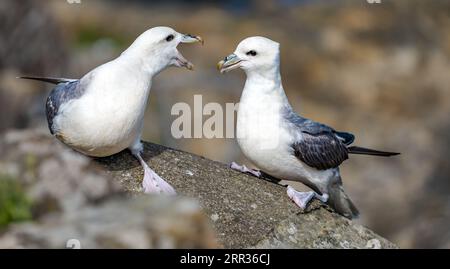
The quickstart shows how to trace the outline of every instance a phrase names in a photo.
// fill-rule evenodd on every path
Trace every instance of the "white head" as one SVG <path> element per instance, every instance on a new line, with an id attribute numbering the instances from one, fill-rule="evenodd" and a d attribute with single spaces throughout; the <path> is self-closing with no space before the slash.
<path id="1" fill-rule="evenodd" d="M 276 42 L 264 37 L 256 36 L 247 38 L 240 42 L 234 53 L 228 56 L 223 60 L 218 63 L 218 68 L 221 73 L 230 71 L 237 68 L 243 69 L 248 75 L 250 74 L 257 73 L 261 75 L 270 74 L 279 70 L 280 58 L 279 43 Z"/>
<path id="2" fill-rule="evenodd" d="M 152 69 L 158 72 L 169 66 L 184 67 L 190 70 L 193 68 L 193 64 L 186 60 L 177 49 L 177 46 L 181 43 L 190 43 L 199 42 L 203 45 L 203 40 L 201 37 L 188 34 L 181 34 L 169 27 L 163 27 L 161 26 L 152 28 L 141 34 L 133 43 L 122 55 L 137 57 L 143 61 L 144 67 Z"/>

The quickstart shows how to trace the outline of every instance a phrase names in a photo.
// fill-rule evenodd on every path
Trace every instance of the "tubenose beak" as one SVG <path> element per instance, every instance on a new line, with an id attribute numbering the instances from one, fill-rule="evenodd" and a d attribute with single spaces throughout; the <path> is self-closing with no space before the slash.
<path id="1" fill-rule="evenodd" d="M 204 45 L 204 40 L 199 36 L 192 35 L 190 34 L 184 34 L 181 39 L 181 43 L 194 43 L 198 42 L 202 45 Z"/>
<path id="2" fill-rule="evenodd" d="M 222 73 L 230 71 L 239 67 L 240 67 L 240 63 L 243 61 L 237 55 L 233 53 L 224 58 L 224 60 L 220 61 L 217 65 L 217 69 Z"/>
<path id="3" fill-rule="evenodd" d="M 180 67 L 184 67 L 188 69 L 188 70 L 192 70 L 194 69 L 194 65 L 189 61 L 179 52 L 175 60 L 175 66 Z M 202 44 L 203 45 L 204 44 L 204 40 L 199 36 L 189 35 L 191 34 L 186 34 L 184 35 L 183 35 L 180 41 L 180 43 L 194 43 L 198 42 Z"/>

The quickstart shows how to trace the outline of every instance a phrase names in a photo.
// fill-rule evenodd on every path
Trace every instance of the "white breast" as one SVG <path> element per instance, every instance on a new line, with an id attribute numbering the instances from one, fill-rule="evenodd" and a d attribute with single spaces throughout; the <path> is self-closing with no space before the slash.
<path id="1" fill-rule="evenodd" d="M 268 171 L 274 171 L 278 169 L 278 163 L 284 160 L 288 149 L 287 147 L 290 137 L 281 126 L 281 110 L 284 104 L 280 97 L 273 93 L 265 93 L 253 88 L 247 84 L 240 101 L 237 122 L 237 140 L 245 156 L 248 158 L 262 169 Z"/>
<path id="2" fill-rule="evenodd" d="M 328 172 L 319 170 L 309 167 L 296 158 L 294 154 L 291 146 L 296 139 L 300 139 L 299 135 L 293 135 L 291 130 L 288 130 L 283 118 L 282 110 L 288 103 L 283 91 L 282 93 L 275 91 L 264 92 L 254 88 L 250 88 L 246 84 L 239 106 L 237 124 L 237 141 L 244 155 L 263 171 L 281 179 L 305 182 L 312 182 L 319 184 L 328 178 Z"/>

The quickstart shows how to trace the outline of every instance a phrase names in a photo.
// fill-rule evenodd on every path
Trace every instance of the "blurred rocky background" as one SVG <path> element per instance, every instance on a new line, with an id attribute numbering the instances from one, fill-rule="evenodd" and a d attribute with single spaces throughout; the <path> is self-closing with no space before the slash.
<path id="1" fill-rule="evenodd" d="M 209 221 L 195 200 L 184 198 L 171 198 L 162 196 L 136 195 L 127 194 L 121 186 L 88 158 L 77 153 L 53 139 L 49 139 L 44 128 L 5 132 L 0 141 L 0 149 L 2 153 L 0 160 L 0 226 L 0 248 L 112 248 L 212 248 L 219 247 Z"/>
<path id="2" fill-rule="evenodd" d="M 178 102 L 193 104 L 193 94 L 203 94 L 203 102 L 237 103 L 244 83 L 244 74 L 236 71 L 222 76 L 215 69 L 216 62 L 233 51 L 239 40 L 252 35 L 267 36 L 281 43 L 283 83 L 292 105 L 305 116 L 354 133 L 357 137 L 356 144 L 375 148 L 403 152 L 400 157 L 385 159 L 354 156 L 341 167 L 347 191 L 362 212 L 360 222 L 402 247 L 431 248 L 450 248 L 450 164 L 447 157 L 450 146 L 450 2 L 445 0 L 424 1 L 416 0 L 382 0 L 382 4 L 370 4 L 365 0 L 306 1 L 292 0 L 274 1 L 83 1 L 79 4 L 70 4 L 66 1 L 6 0 L 0 2 L 0 133 L 12 128 L 45 127 L 44 102 L 50 87 L 39 83 L 14 79 L 19 75 L 34 75 L 79 77 L 94 67 L 119 55 L 140 33 L 153 26 L 162 25 L 172 26 L 180 32 L 200 34 L 205 40 L 205 47 L 184 46 L 179 49 L 196 65 L 196 73 L 174 68 L 159 75 L 153 85 L 146 121 L 143 139 L 199 154 L 211 159 L 227 163 L 231 161 L 247 162 L 233 139 L 174 139 L 170 132 L 172 122 L 176 117 L 171 115 L 171 107 Z M 18 215 L 27 218 L 26 210 Z M 0 174 L 9 174 L 0 168 Z"/>

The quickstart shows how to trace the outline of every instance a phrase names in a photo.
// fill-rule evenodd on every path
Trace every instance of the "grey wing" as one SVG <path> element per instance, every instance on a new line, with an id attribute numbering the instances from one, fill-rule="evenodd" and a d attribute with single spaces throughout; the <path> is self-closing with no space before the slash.
<path id="1" fill-rule="evenodd" d="M 321 170 L 325 170 L 338 167 L 342 162 L 348 159 L 348 150 L 345 144 L 344 144 L 332 133 L 322 133 L 313 135 L 306 133 L 302 133 L 303 137 L 292 145 L 296 157 L 309 166 Z"/>
<path id="2" fill-rule="evenodd" d="M 298 129 L 301 133 L 301 138 L 292 145 L 296 157 L 307 165 L 320 170 L 325 170 L 337 167 L 348 158 L 348 152 L 347 145 L 351 144 L 354 140 L 354 136 L 352 134 L 344 132 L 338 132 L 333 129 L 332 128 L 320 123 L 305 119 L 303 123 L 297 125 Z"/>
<path id="3" fill-rule="evenodd" d="M 58 84 L 50 93 L 47 99 L 46 104 L 46 113 L 48 124 L 51 134 L 54 134 L 53 120 L 57 115 L 62 104 L 63 104 L 73 99 L 78 99 L 84 93 L 84 89 L 80 85 L 79 80 L 74 80 L 76 81 L 72 81 Z"/>
<path id="4" fill-rule="evenodd" d="M 348 158 L 348 152 L 347 145 L 350 145 L 354 140 L 354 135 L 344 132 L 339 132 L 328 126 L 299 116 L 289 107 L 284 112 L 284 116 L 287 121 L 292 124 L 294 131 L 300 133 L 301 140 L 300 138 L 292 144 L 295 156 L 300 160 L 309 166 L 320 170 L 324 170 L 337 167 Z"/>

